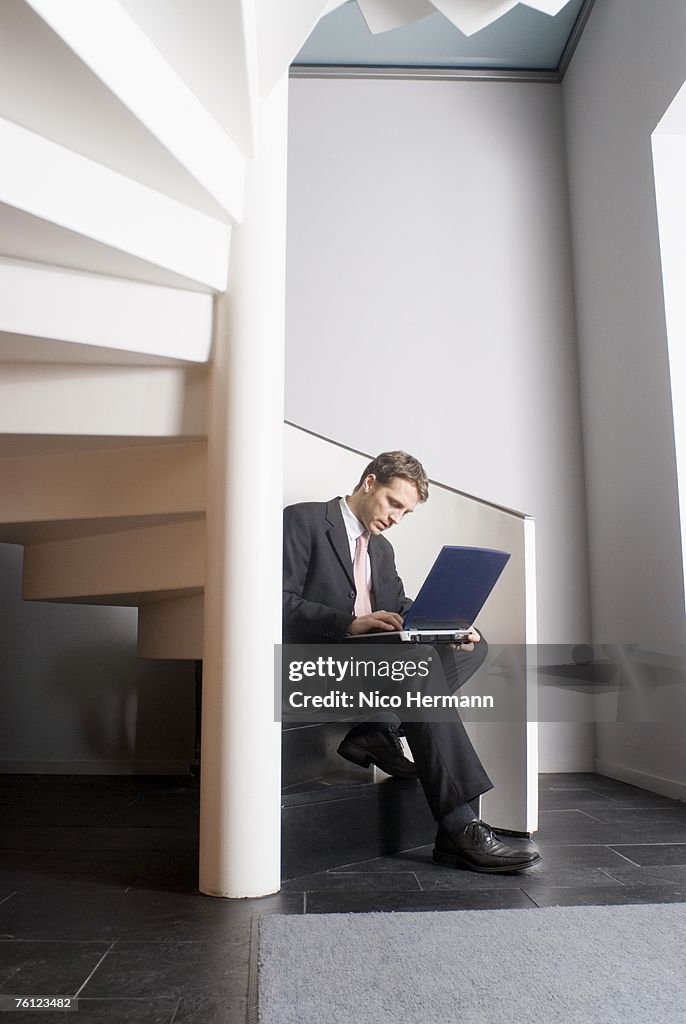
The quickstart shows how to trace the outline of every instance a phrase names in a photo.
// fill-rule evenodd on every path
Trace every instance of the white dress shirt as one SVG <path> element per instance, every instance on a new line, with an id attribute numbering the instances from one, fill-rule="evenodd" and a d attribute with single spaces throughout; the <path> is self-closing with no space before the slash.
<path id="1" fill-rule="evenodd" d="M 349 543 L 351 559 L 351 564 L 354 560 L 356 544 L 357 539 L 362 533 L 366 532 L 366 528 L 362 522 L 356 517 L 348 505 L 346 498 L 341 498 L 339 502 Z M 371 591 L 371 564 L 368 551 L 367 553 L 366 564 L 367 583 Z"/>

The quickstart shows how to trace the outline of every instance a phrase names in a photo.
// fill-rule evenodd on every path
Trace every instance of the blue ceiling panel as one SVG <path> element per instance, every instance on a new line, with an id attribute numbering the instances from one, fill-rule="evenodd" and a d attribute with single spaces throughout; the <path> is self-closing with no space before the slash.
<path id="1" fill-rule="evenodd" d="M 349 2 L 323 18 L 316 27 L 294 61 L 296 66 L 318 65 L 351 66 L 518 69 L 550 71 L 558 68 L 563 52 L 584 4 L 584 0 L 571 0 L 555 18 L 520 4 L 493 24 L 470 37 L 466 36 L 439 12 L 411 24 L 376 35 L 370 33 L 356 3 Z"/>

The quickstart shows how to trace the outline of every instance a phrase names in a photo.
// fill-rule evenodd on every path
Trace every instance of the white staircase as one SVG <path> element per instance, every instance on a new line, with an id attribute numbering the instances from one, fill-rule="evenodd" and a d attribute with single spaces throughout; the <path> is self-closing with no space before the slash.
<path id="1" fill-rule="evenodd" d="M 23 597 L 28 600 L 139 606 L 140 654 L 158 658 L 201 658 L 207 476 L 207 408 L 216 297 L 228 288 L 232 228 L 244 220 L 247 167 L 255 154 L 260 99 L 268 95 L 319 18 L 337 0 L 306 0 L 287 9 L 269 0 L 52 0 L 4 0 L 0 10 L 0 351 L 0 541 L 24 545 Z"/>
<path id="2" fill-rule="evenodd" d="M 0 355 L 0 541 L 24 545 L 23 596 L 30 600 L 146 606 L 145 652 L 156 657 L 201 657 L 206 475 L 207 387 L 212 345 L 214 296 L 227 289 L 232 226 L 243 219 L 246 164 L 254 146 L 253 99 L 256 81 L 253 4 L 236 0 L 188 5 L 177 0 L 95 0 L 6 0 L 0 11 Z M 171 619 L 183 602 L 194 601 L 196 629 L 182 634 Z"/>
<path id="3" fill-rule="evenodd" d="M 0 7 L 0 364 L 0 541 L 24 545 L 23 596 L 29 600 L 140 606 L 140 652 L 155 657 L 196 658 L 202 655 L 208 405 L 216 299 L 229 287 L 232 229 L 245 221 L 248 171 L 259 150 L 261 109 L 320 17 L 343 0 L 195 0 L 4 0 Z M 252 287 L 239 273 L 233 288 Z M 188 617 L 188 629 L 179 631 L 180 612 Z"/>

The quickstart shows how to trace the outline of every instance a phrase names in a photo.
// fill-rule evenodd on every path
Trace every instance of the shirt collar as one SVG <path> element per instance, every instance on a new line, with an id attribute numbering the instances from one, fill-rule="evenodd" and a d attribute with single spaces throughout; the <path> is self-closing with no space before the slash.
<path id="1" fill-rule="evenodd" d="M 359 536 L 366 531 L 364 524 L 356 517 L 348 505 L 345 496 L 339 502 L 347 534 L 350 541 L 355 542 Z"/>

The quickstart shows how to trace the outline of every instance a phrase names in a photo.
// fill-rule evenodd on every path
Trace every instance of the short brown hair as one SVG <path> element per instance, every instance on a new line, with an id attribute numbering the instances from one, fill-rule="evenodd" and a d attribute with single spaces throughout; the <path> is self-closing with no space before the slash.
<path id="1" fill-rule="evenodd" d="M 372 460 L 364 470 L 356 487 L 355 491 L 361 487 L 367 477 L 372 473 L 381 484 L 388 484 L 392 478 L 400 477 L 409 481 L 416 487 L 419 497 L 419 502 L 423 504 L 428 498 L 428 478 L 422 464 L 414 457 L 403 451 L 392 451 L 382 453 Z"/>

